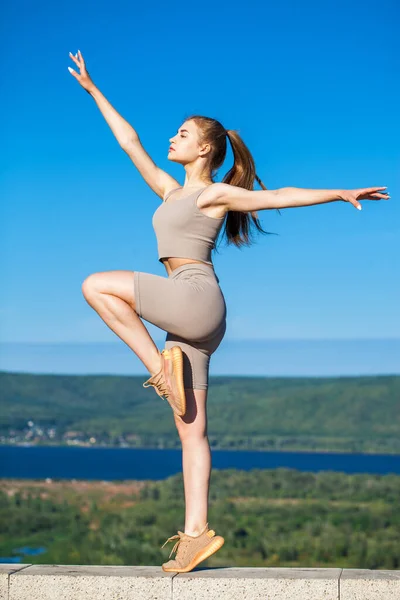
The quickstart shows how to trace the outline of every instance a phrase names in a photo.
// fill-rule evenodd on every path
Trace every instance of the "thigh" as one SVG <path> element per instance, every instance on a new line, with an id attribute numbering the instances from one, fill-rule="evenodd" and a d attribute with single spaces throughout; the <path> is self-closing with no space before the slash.
<path id="1" fill-rule="evenodd" d="M 181 441 L 183 442 L 187 439 L 196 438 L 207 435 L 207 402 L 208 390 L 200 390 L 186 389 L 186 411 L 184 416 L 179 416 L 173 413 L 175 422 Z"/>
<path id="2" fill-rule="evenodd" d="M 177 345 L 181 347 L 183 356 L 183 371 L 184 385 L 185 389 L 202 390 L 207 390 L 209 383 L 209 368 L 211 356 L 217 349 L 221 342 L 225 334 L 226 328 L 226 321 L 224 321 L 217 333 L 207 340 L 199 342 L 191 341 L 171 333 L 166 334 L 165 347 L 169 349 L 173 346 Z"/>
<path id="3" fill-rule="evenodd" d="M 225 304 L 219 288 L 199 290 L 189 281 L 171 277 L 166 277 L 138 271 L 134 271 L 134 284 L 137 314 L 141 317 L 165 331 L 188 340 L 200 341 L 214 335 L 225 319 Z"/>
<path id="4" fill-rule="evenodd" d="M 134 271 L 124 270 L 116 270 L 114 271 L 110 271 L 94 273 L 88 276 L 82 284 L 82 289 L 85 296 L 87 296 L 94 292 L 97 293 L 105 293 L 117 296 L 125 301 L 136 311 L 136 305 L 134 287 Z"/>

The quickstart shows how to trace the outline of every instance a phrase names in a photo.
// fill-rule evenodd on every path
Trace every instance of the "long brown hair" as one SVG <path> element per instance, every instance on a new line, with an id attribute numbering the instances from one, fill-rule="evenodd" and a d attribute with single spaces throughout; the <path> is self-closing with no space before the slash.
<path id="1" fill-rule="evenodd" d="M 184 120 L 193 120 L 198 128 L 199 144 L 210 143 L 211 151 L 208 155 L 208 167 L 213 181 L 217 171 L 222 165 L 226 157 L 227 145 L 228 136 L 233 150 L 234 164 L 223 178 L 222 182 L 249 190 L 253 190 L 255 179 L 263 190 L 268 190 L 256 173 L 255 162 L 248 148 L 236 130 L 226 130 L 218 120 L 200 115 L 191 115 Z M 256 211 L 248 213 L 240 211 L 228 211 L 223 232 L 226 237 L 227 245 L 233 244 L 239 247 L 252 244 L 252 232 L 250 228 L 252 222 L 259 233 L 272 234 L 261 227 Z"/>

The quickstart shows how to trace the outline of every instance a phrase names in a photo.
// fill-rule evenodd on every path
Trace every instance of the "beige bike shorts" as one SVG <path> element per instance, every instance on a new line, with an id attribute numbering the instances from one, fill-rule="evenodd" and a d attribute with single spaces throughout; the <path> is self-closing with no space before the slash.
<path id="1" fill-rule="evenodd" d="M 210 358 L 220 344 L 225 334 L 227 309 L 222 291 L 219 285 L 219 280 L 212 267 L 198 263 L 189 263 L 174 269 L 167 277 L 134 270 L 134 290 L 137 315 L 167 332 L 165 349 L 177 345 L 182 348 L 184 363 L 184 387 L 190 389 L 208 389 Z"/>

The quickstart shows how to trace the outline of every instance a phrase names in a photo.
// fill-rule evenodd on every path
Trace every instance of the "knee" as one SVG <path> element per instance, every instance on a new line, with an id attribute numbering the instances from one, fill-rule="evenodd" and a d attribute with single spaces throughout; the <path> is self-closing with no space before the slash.
<path id="1" fill-rule="evenodd" d="M 96 274 L 91 274 L 83 281 L 82 286 L 82 292 L 85 298 L 87 298 L 93 295 L 97 290 L 96 283 L 96 278 L 97 280 Z"/>
<path id="2" fill-rule="evenodd" d="M 197 444 L 203 440 L 207 438 L 207 428 L 205 424 L 192 422 L 187 414 L 186 416 L 180 418 L 174 415 L 175 419 L 175 423 L 181 443 L 184 445 Z"/>

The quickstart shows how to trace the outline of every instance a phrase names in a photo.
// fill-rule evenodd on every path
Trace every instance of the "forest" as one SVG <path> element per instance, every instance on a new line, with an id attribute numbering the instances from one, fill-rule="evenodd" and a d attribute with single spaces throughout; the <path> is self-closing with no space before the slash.
<path id="1" fill-rule="evenodd" d="M 251 377 L 211 376 L 207 404 L 209 441 L 213 449 L 289 450 L 400 453 L 400 375 L 351 377 Z M 157 395 L 154 390 L 141 387 L 145 378 L 141 376 L 87 375 L 48 375 L 0 372 L 0 441 L 9 444 L 10 440 L 43 444 L 63 444 L 72 439 L 79 443 L 87 443 L 92 438 L 99 444 L 113 446 L 180 448 L 180 443 L 168 403 Z"/>
<path id="2" fill-rule="evenodd" d="M 302 472 L 292 469 L 281 468 L 262 470 L 242 471 L 230 470 L 212 470 L 208 525 L 225 538 L 225 545 L 201 566 L 235 566 L 334 567 L 376 569 L 400 569 L 400 475 L 347 474 L 324 471 L 317 473 Z M 19 556 L 22 563 L 43 564 L 128 565 L 160 565 L 168 559 L 172 544 L 160 549 L 165 540 L 184 528 L 183 482 L 181 473 L 160 481 L 131 481 L 97 482 L 58 480 L 2 480 L 0 495 L 0 557 Z M 42 554 L 24 556 L 25 547 L 43 547 Z"/>

